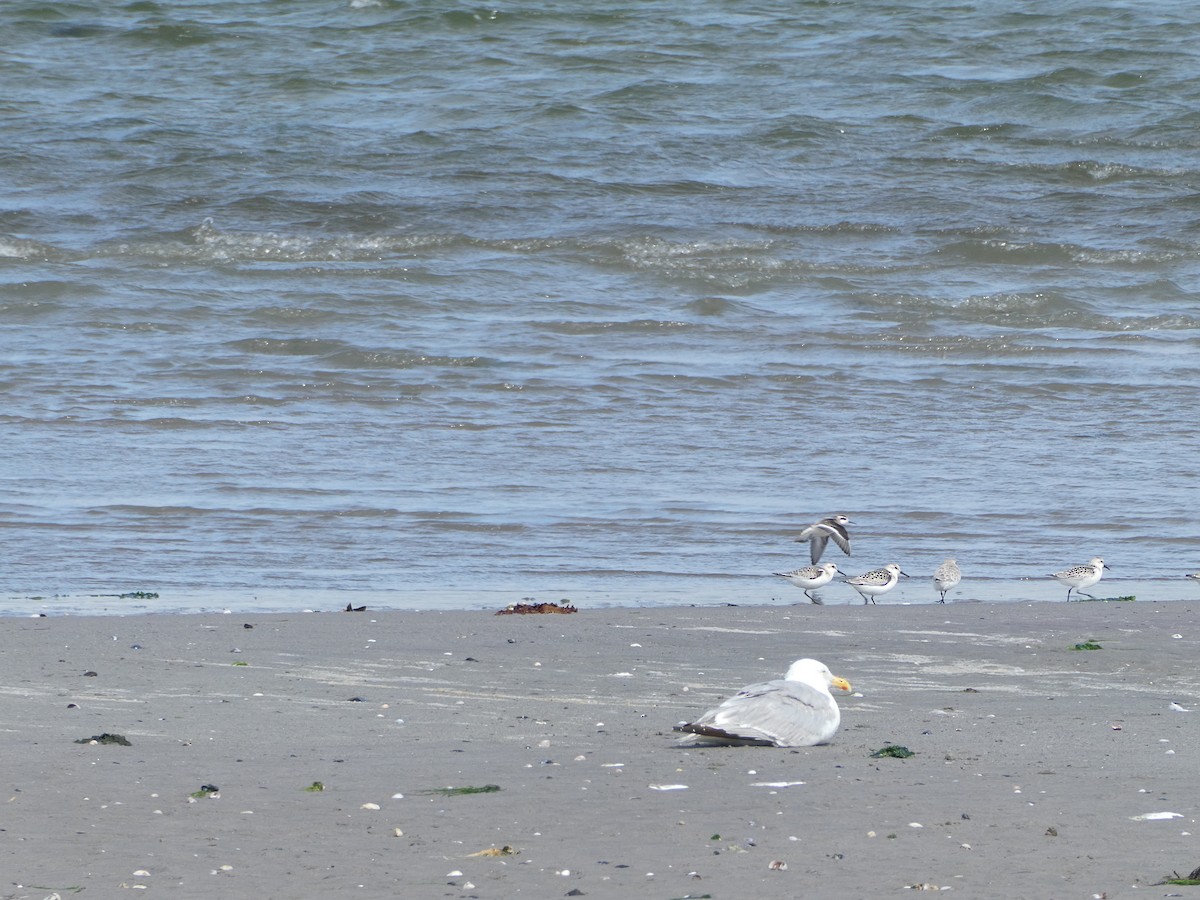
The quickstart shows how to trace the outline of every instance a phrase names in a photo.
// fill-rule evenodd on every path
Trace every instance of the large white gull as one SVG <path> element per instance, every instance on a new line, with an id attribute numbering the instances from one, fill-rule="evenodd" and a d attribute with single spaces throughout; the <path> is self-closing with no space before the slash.
<path id="1" fill-rule="evenodd" d="M 843 678 L 834 676 L 826 665 L 814 659 L 805 658 L 796 661 L 789 668 L 783 678 L 750 685 L 693 721 L 675 726 L 674 730 L 686 733 L 677 743 L 681 746 L 712 744 L 763 745 L 782 747 L 802 747 L 825 743 L 835 734 L 840 724 L 840 711 L 830 691 L 830 686 L 849 691 L 852 686 Z"/>

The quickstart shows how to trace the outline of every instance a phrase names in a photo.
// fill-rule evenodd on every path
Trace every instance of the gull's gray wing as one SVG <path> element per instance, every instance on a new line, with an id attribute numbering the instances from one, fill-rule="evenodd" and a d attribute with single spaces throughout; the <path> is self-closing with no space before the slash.
<path id="1" fill-rule="evenodd" d="M 689 734 L 680 740 L 681 744 L 713 742 L 725 743 L 766 744 L 782 747 L 812 746 L 827 740 L 835 733 L 840 722 L 840 711 L 831 697 L 806 684 L 781 680 L 775 680 L 749 686 L 692 722 L 675 728 Z"/>

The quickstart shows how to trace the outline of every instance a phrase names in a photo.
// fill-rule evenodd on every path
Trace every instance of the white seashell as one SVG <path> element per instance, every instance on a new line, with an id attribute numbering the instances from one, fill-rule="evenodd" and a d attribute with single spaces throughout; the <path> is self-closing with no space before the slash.
<path id="1" fill-rule="evenodd" d="M 359 808 L 366 810 L 378 810 L 381 808 L 379 804 L 373 803 L 365 803 Z"/>

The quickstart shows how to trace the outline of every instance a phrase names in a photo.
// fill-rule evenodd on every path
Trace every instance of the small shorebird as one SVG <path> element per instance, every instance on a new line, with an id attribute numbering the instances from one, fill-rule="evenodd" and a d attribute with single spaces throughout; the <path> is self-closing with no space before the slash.
<path id="1" fill-rule="evenodd" d="M 864 599 L 864 605 L 868 602 L 875 604 L 874 597 L 890 591 L 898 582 L 900 576 L 909 577 L 897 564 L 891 563 L 880 569 L 870 571 L 861 575 L 846 579 L 847 583 L 854 587 Z"/>
<path id="2" fill-rule="evenodd" d="M 828 584 L 838 572 L 837 564 L 827 563 L 817 566 L 807 566 L 787 573 L 772 573 L 788 580 L 794 585 L 804 591 L 806 597 L 814 604 L 823 605 L 821 600 L 808 592 Z"/>
<path id="3" fill-rule="evenodd" d="M 810 557 L 813 565 L 817 564 L 827 545 L 828 541 L 832 538 L 839 548 L 847 555 L 851 555 L 850 538 L 845 526 L 854 523 L 845 515 L 840 514 L 825 518 L 808 526 L 794 540 L 798 542 L 810 542 Z"/>
<path id="4" fill-rule="evenodd" d="M 1200 582 L 1200 571 L 1195 573 L 1189 574 L 1184 577 Z"/>
<path id="5" fill-rule="evenodd" d="M 961 573 L 955 558 L 947 558 L 936 570 L 933 577 L 935 587 L 941 594 L 940 602 L 945 603 L 946 593 L 958 585 L 961 580 Z"/>
<path id="6" fill-rule="evenodd" d="M 1067 601 L 1069 601 L 1072 591 L 1083 593 L 1084 589 L 1092 587 L 1100 581 L 1104 570 L 1108 568 L 1102 558 L 1094 557 L 1086 564 L 1074 566 L 1065 570 L 1049 575 L 1068 587 Z M 1091 597 L 1090 593 L 1085 595 Z"/>
<path id="7" fill-rule="evenodd" d="M 800 659 L 791 665 L 783 678 L 750 685 L 693 721 L 675 726 L 673 730 L 685 733 L 677 745 L 719 744 L 764 745 L 782 747 L 812 746 L 828 741 L 839 728 L 840 711 L 830 692 L 830 686 L 851 691 L 849 681 L 833 675 L 824 663 L 811 659 Z"/>

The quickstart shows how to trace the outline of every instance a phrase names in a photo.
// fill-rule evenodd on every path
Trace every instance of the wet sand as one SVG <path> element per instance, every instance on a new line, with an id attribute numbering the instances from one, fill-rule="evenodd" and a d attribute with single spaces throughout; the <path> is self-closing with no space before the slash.
<path id="1" fill-rule="evenodd" d="M 1060 898 L 1187 896 L 1194 888 L 1154 884 L 1200 866 L 1200 602 L 1073 603 L 585 609 L 574 615 L 496 616 L 488 612 L 385 612 L 5 619 L 0 622 L 0 724 L 5 778 L 0 839 L 0 898 L 118 897 L 127 889 L 176 898 L 418 897 L 875 898 L 940 887 L 959 897 Z M 675 748 L 671 725 L 696 715 L 749 682 L 776 676 L 799 656 L 816 656 L 854 684 L 854 695 L 838 695 L 844 722 L 831 744 L 811 748 Z M 871 757 L 887 744 L 908 747 L 910 759 Z M 105 733 L 122 735 L 131 745 L 75 743 Z M 1090 640 L 1102 649 L 1070 649 Z"/>

